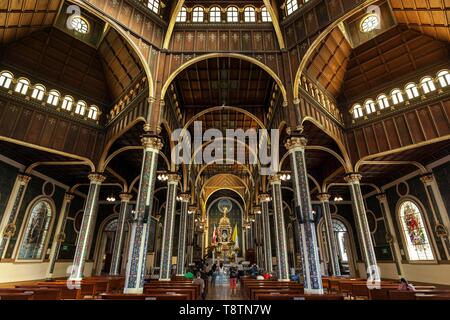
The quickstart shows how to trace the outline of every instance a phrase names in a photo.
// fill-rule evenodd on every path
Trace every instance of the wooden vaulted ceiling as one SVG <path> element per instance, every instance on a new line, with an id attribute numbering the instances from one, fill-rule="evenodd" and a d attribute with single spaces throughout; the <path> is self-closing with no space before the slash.
<path id="1" fill-rule="evenodd" d="M 49 88 L 57 89 L 64 94 L 71 94 L 77 99 L 84 99 L 90 103 L 95 103 L 105 107 L 109 106 L 124 93 L 126 89 L 139 79 L 143 69 L 136 54 L 119 34 L 115 30 L 110 29 L 97 49 L 92 47 L 56 28 L 49 27 L 28 35 L 10 44 L 3 49 L 3 57 L 1 63 L 7 66 L 12 66 L 20 75 L 29 77 L 32 83 L 41 82 Z"/>
<path id="2" fill-rule="evenodd" d="M 54 22 L 59 10 L 62 0 L 21 0 L 23 1 L 2 0 L 0 7 L 0 43 L 4 45 L 18 40 L 34 32 L 53 25 Z"/>
<path id="3" fill-rule="evenodd" d="M 415 78 L 418 73 L 437 65 L 448 64 L 450 51 L 448 34 L 450 35 L 448 3 L 440 0 L 431 1 L 427 0 L 415 1 L 403 0 L 391 0 L 394 16 L 397 21 L 397 25 L 385 31 L 369 41 L 355 48 L 348 41 L 341 28 L 336 27 L 315 50 L 306 67 L 306 72 L 311 78 L 316 80 L 345 107 L 356 99 L 366 98 L 372 91 L 382 89 L 386 86 L 396 85 L 396 81 L 400 80 L 405 81 L 420 80 Z"/>
<path id="4" fill-rule="evenodd" d="M 175 83 L 179 96 L 180 104 L 185 108 L 204 108 L 210 106 L 218 106 L 223 105 L 243 107 L 244 109 L 261 108 L 269 104 L 272 91 L 275 85 L 274 81 L 267 72 L 252 63 L 238 59 L 232 58 L 215 58 L 201 61 L 183 71 L 177 78 Z"/>
<path id="5" fill-rule="evenodd" d="M 418 0 L 414 1 L 408 0 L 390 0 L 390 3 L 395 16 L 398 23 L 407 25 L 410 28 L 418 31 L 439 40 L 450 42 L 450 3 L 446 0 Z"/>

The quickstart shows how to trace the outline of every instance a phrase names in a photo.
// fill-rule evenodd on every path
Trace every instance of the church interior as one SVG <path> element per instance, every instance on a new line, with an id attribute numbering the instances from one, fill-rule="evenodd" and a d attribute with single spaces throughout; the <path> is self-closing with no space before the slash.
<path id="1" fill-rule="evenodd" d="M 0 300 L 108 299 L 121 300 L 450 300 L 450 1 L 444 0 L 57 0 L 0 0 Z M 247 133 L 241 141 L 229 132 Z M 181 151 L 184 161 L 174 161 Z"/>

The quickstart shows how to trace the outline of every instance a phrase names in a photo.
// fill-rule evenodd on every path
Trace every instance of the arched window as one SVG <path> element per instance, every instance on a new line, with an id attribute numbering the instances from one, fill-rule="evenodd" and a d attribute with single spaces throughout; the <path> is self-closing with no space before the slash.
<path id="1" fill-rule="evenodd" d="M 376 14 L 370 14 L 365 17 L 362 20 L 360 24 L 360 30 L 365 33 L 371 32 L 372 31 L 378 28 L 380 24 L 380 20 L 378 15 Z"/>
<path id="2" fill-rule="evenodd" d="M 209 22 L 221 22 L 221 11 L 220 7 L 216 6 L 215 6 L 211 8 L 209 14 Z"/>
<path id="3" fill-rule="evenodd" d="M 199 22 L 204 22 L 204 9 L 202 7 L 196 6 L 198 7 L 194 7 L 193 11 L 192 20 L 194 22 L 201 23 Z"/>
<path id="4" fill-rule="evenodd" d="M 354 105 L 353 109 L 352 113 L 353 111 L 353 117 L 356 119 L 363 117 L 363 109 L 361 105 L 359 104 L 355 104 L 357 105 Z"/>
<path id="5" fill-rule="evenodd" d="M 46 89 L 45 88 L 43 85 L 37 84 L 38 85 L 35 85 L 31 96 L 33 97 L 31 98 L 41 101 L 43 100 Z"/>
<path id="6" fill-rule="evenodd" d="M 180 10 L 180 11 L 177 16 L 176 21 L 177 22 L 186 22 L 187 20 L 187 8 L 183 6 Z"/>
<path id="7" fill-rule="evenodd" d="M 436 90 L 436 86 L 432 78 L 430 77 L 426 77 L 421 80 L 422 91 L 423 90 L 425 94 L 427 94 Z"/>
<path id="8" fill-rule="evenodd" d="M 374 101 L 370 99 L 365 102 L 365 107 L 367 115 L 368 114 L 374 113 L 376 110 L 375 103 Z"/>
<path id="9" fill-rule="evenodd" d="M 85 115 L 87 107 L 87 105 L 84 101 L 80 101 L 76 104 L 75 113 L 76 114 L 83 116 Z"/>
<path id="10" fill-rule="evenodd" d="M 382 110 L 389 107 L 389 102 L 388 98 L 384 93 L 377 98 L 379 109 Z"/>
<path id="11" fill-rule="evenodd" d="M 80 16 L 75 16 L 77 17 L 73 17 L 71 23 L 73 30 L 74 30 L 79 33 L 84 34 L 90 33 L 89 32 L 89 24 L 86 19 Z"/>
<path id="12" fill-rule="evenodd" d="M 418 205 L 414 202 L 410 200 L 402 202 L 399 208 L 399 216 L 401 227 L 408 253 L 409 260 L 416 261 L 431 261 L 435 259 L 424 222 L 422 213 Z"/>
<path id="13" fill-rule="evenodd" d="M 148 0 L 147 7 L 151 10 L 157 14 L 159 13 L 160 1 L 161 0 Z"/>
<path id="14" fill-rule="evenodd" d="M 450 72 L 447 70 L 442 70 L 444 71 L 440 71 L 437 76 L 438 78 L 438 80 L 442 88 L 449 86 L 450 86 Z"/>
<path id="15" fill-rule="evenodd" d="M 89 118 L 95 120 L 99 119 L 98 118 L 99 112 L 97 107 L 96 106 L 92 106 L 89 108 L 88 117 Z"/>
<path id="16" fill-rule="evenodd" d="M 227 22 L 231 22 L 234 23 L 239 22 L 239 15 L 238 8 L 233 6 L 227 9 Z"/>
<path id="17" fill-rule="evenodd" d="M 9 72 L 5 71 L 4 71 L 0 73 L 0 86 L 4 88 L 9 89 L 12 83 L 13 78 L 13 74 Z"/>
<path id="18" fill-rule="evenodd" d="M 244 21 L 247 22 L 251 23 L 256 22 L 256 13 L 255 8 L 251 7 L 246 7 L 244 10 Z"/>
<path id="19" fill-rule="evenodd" d="M 298 1 L 296 0 L 287 0 L 286 5 L 287 16 L 288 15 L 289 15 L 296 11 L 298 8 Z"/>
<path id="20" fill-rule="evenodd" d="M 57 106 L 59 102 L 60 97 L 60 93 L 59 92 L 55 90 L 51 90 L 48 95 L 47 102 L 49 104 L 55 106 Z"/>
<path id="21" fill-rule="evenodd" d="M 397 105 L 398 104 L 404 102 L 404 98 L 402 93 L 400 89 L 395 89 L 391 92 L 391 96 L 392 98 L 393 104 Z"/>
<path id="22" fill-rule="evenodd" d="M 272 19 L 270 14 L 267 8 L 268 7 L 263 6 L 261 9 L 261 16 L 262 22 L 272 22 Z"/>
<path id="23" fill-rule="evenodd" d="M 71 111 L 73 106 L 74 100 L 73 98 L 69 96 L 65 96 L 62 103 L 62 109 L 69 111 Z"/>
<path id="24" fill-rule="evenodd" d="M 23 95 L 26 95 L 29 89 L 30 85 L 30 81 L 24 78 L 20 78 L 17 83 L 15 88 L 15 92 L 19 93 Z"/>
<path id="25" fill-rule="evenodd" d="M 45 244 L 50 232 L 50 226 L 52 219 L 53 212 L 52 211 L 52 206 L 48 200 L 39 200 L 31 206 L 29 211 L 25 229 L 18 253 L 17 260 L 40 260 L 44 258 L 45 254 Z"/>
<path id="26" fill-rule="evenodd" d="M 405 88 L 406 93 L 408 97 L 408 99 L 412 99 L 416 98 L 420 96 L 418 89 L 415 83 L 409 83 Z"/>

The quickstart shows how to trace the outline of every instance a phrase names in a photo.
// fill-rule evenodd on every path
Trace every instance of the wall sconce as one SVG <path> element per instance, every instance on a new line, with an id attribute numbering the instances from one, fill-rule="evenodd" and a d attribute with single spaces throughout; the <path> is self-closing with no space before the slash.
<path id="1" fill-rule="evenodd" d="M 280 173 L 280 179 L 283 181 L 290 181 L 291 179 L 291 174 L 288 172 L 284 172 Z"/>
<path id="2" fill-rule="evenodd" d="M 158 173 L 157 179 L 160 181 L 164 182 L 168 180 L 168 174 L 164 173 L 160 173 L 159 175 Z"/>
<path id="3" fill-rule="evenodd" d="M 342 202 L 343 200 L 344 199 L 340 196 L 335 196 L 334 199 L 335 202 Z"/>
<path id="4" fill-rule="evenodd" d="M 112 194 L 106 198 L 107 202 L 115 202 L 116 200 L 115 196 Z"/>

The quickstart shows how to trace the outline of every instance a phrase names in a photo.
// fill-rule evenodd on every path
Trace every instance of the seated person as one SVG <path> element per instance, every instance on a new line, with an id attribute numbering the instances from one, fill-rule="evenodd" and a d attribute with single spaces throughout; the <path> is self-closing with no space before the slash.
<path id="1" fill-rule="evenodd" d="M 401 278 L 400 282 L 401 282 L 398 288 L 399 291 L 416 291 L 415 287 L 406 280 L 405 278 Z"/>
<path id="2" fill-rule="evenodd" d="M 204 299 L 206 298 L 204 292 L 205 294 L 205 283 L 201 276 L 201 273 L 199 272 L 197 272 L 196 277 L 192 282 L 194 284 L 199 284 L 200 286 L 200 292 L 202 299 Z"/>
<path id="3" fill-rule="evenodd" d="M 267 272 L 265 274 L 264 272 L 263 278 L 266 280 L 268 280 L 272 278 L 272 274 L 271 274 Z"/>
<path id="4" fill-rule="evenodd" d="M 265 279 L 262 273 L 261 272 L 257 275 L 256 280 L 265 280 Z"/>

